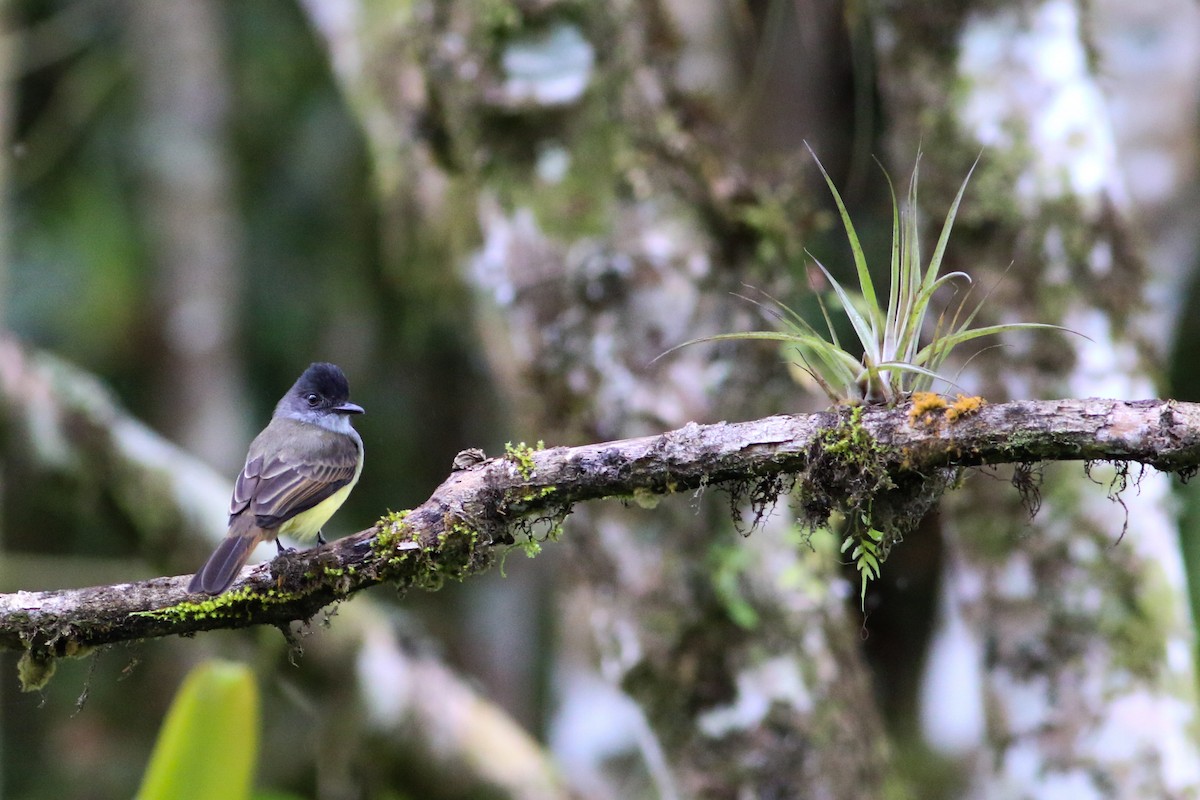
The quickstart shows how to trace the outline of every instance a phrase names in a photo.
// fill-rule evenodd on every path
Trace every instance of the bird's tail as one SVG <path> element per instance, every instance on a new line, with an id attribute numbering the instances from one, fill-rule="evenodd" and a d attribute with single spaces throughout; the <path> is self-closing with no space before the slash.
<path id="1" fill-rule="evenodd" d="M 211 595 L 221 594 L 231 585 L 248 559 L 254 548 L 267 537 L 265 531 L 253 523 L 253 518 L 240 517 L 234 520 L 230 527 L 229 535 L 224 539 L 200 570 L 193 577 L 187 590 L 191 593 L 205 593 Z"/>

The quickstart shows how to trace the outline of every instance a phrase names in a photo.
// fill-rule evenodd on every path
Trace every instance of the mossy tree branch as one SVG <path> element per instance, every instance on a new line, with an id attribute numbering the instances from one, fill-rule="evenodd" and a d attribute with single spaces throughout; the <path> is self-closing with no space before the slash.
<path id="1" fill-rule="evenodd" d="M 422 505 L 404 514 L 391 514 L 376 526 L 321 547 L 285 555 L 247 570 L 229 593 L 213 599 L 186 595 L 187 576 L 73 590 L 0 594 L 0 648 L 27 650 L 24 664 L 31 682 L 57 657 L 78 655 L 97 645 L 198 631 L 308 620 L 329 604 L 378 583 L 390 583 L 400 589 L 435 586 L 447 577 L 460 578 L 488 567 L 493 552 L 527 535 L 536 520 L 562 521 L 576 503 L 603 498 L 669 494 L 717 484 L 750 485 L 801 475 L 805 486 L 819 485 L 822 475 L 806 475 L 826 468 L 830 451 L 845 451 L 844 441 L 869 442 L 872 461 L 904 487 L 950 468 L 1009 463 L 1106 460 L 1138 463 L 1187 476 L 1200 469 L 1200 405 L 1167 400 L 1125 401 L 1090 399 L 956 406 L 937 404 L 778 416 L 740 423 L 694 424 L 659 435 L 576 447 L 512 448 L 509 453 L 453 472 Z M 852 421 L 854 436 L 837 439 Z"/>

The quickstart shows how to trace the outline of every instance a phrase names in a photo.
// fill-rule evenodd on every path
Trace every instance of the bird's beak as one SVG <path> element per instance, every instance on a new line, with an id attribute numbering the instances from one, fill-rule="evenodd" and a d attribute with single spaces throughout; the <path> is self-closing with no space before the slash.
<path id="1" fill-rule="evenodd" d="M 362 407 L 353 403 L 347 402 L 333 408 L 335 412 L 343 414 L 361 414 L 365 413 Z"/>

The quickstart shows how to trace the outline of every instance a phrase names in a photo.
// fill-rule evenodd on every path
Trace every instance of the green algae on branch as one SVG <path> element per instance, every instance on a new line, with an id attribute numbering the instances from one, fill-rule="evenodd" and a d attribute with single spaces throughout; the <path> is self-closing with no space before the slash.
<path id="1" fill-rule="evenodd" d="M 146 618 L 166 622 L 186 623 L 190 621 L 227 619 L 231 620 L 244 619 L 250 616 L 246 607 L 248 603 L 256 602 L 264 606 L 285 604 L 296 598 L 294 595 L 275 589 L 270 589 L 264 592 L 257 591 L 251 586 L 244 586 L 198 601 L 186 600 L 164 608 L 133 612 L 129 616 Z"/>
<path id="2" fill-rule="evenodd" d="M 890 452 L 889 448 L 879 442 L 864 425 L 862 419 L 864 406 L 858 405 L 850 408 L 849 416 L 842 416 L 836 426 L 824 430 L 820 438 L 823 451 L 826 455 L 843 463 L 863 469 L 885 468 Z"/>
<path id="3" fill-rule="evenodd" d="M 511 487 L 503 492 L 504 513 L 523 513 L 535 505 L 545 505 L 539 502 L 553 495 L 558 491 L 558 487 L 550 485 L 536 487 L 526 486 L 517 486 Z M 535 446 L 529 446 L 523 441 L 515 445 L 510 442 L 506 443 L 504 459 L 514 464 L 521 480 L 527 482 L 532 480 L 536 473 L 534 454 L 545 449 L 544 441 L 539 440 Z"/>
<path id="4" fill-rule="evenodd" d="M 428 591 L 436 591 L 444 585 L 447 579 L 460 582 L 473 573 L 481 570 L 490 564 L 492 555 L 485 545 L 492 543 L 490 537 L 486 537 L 479 529 L 461 519 L 448 517 L 433 543 L 419 548 L 420 558 L 411 580 L 411 585 Z"/>
<path id="5" fill-rule="evenodd" d="M 518 472 L 522 479 L 527 481 L 532 477 L 535 471 L 535 463 L 533 457 L 535 452 L 545 449 L 544 441 L 539 440 L 534 448 L 523 441 L 515 445 L 511 442 L 505 443 L 505 458 L 515 464 Z"/>
<path id="6" fill-rule="evenodd" d="M 421 549 L 419 531 L 405 521 L 411 511 L 406 509 L 399 511 L 390 511 L 378 520 L 375 526 L 375 533 L 369 541 L 370 550 L 374 556 L 383 560 L 387 566 L 396 567 L 408 560 L 410 553 Z"/>
<path id="7" fill-rule="evenodd" d="M 247 621 L 254 617 L 254 611 L 261 608 L 287 606 L 302 600 L 307 591 L 290 591 L 283 589 L 282 585 L 294 585 L 298 577 L 303 588 L 328 587 L 338 598 L 352 592 L 362 575 L 361 565 L 343 562 L 323 563 L 323 558 L 302 573 L 289 571 L 285 566 L 276 585 L 264 589 L 248 584 L 214 596 L 186 600 L 161 608 L 131 612 L 129 616 L 153 620 L 169 624 L 186 626 L 200 622 Z M 419 542 L 419 532 L 403 521 L 409 512 L 403 509 L 399 512 L 390 512 L 379 520 L 375 534 L 369 541 L 370 550 L 385 568 L 395 568 L 406 562 L 413 551 L 434 552 L 435 546 L 422 548 Z"/>

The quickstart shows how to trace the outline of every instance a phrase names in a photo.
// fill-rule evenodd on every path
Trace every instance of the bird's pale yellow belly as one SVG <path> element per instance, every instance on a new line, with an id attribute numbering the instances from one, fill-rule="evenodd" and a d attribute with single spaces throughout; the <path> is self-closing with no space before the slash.
<path id="1" fill-rule="evenodd" d="M 278 533 L 300 541 L 313 540 L 332 516 L 342 505 L 358 481 L 358 473 L 351 482 L 314 507 L 291 518 L 278 528 Z M 361 459 L 358 472 L 361 473 Z"/>

